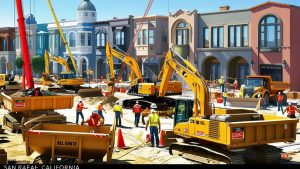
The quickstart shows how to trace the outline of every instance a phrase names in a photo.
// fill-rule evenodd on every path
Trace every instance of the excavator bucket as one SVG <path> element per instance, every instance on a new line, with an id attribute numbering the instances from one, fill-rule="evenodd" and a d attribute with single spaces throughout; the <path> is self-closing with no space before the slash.
<path id="1" fill-rule="evenodd" d="M 228 97 L 227 102 L 231 104 L 230 105 L 231 107 L 235 107 L 252 108 L 260 108 L 260 104 L 262 106 L 263 104 L 261 99 L 257 98 L 242 98 Z"/>
<path id="2" fill-rule="evenodd" d="M 78 91 L 78 95 L 83 98 L 86 97 L 98 97 L 103 96 L 102 91 L 102 89 L 100 88 L 89 88 L 87 89 L 79 89 Z"/>

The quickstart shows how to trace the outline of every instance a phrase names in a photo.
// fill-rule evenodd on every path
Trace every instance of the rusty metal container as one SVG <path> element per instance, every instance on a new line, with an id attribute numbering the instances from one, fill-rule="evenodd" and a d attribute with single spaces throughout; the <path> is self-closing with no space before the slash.
<path id="1" fill-rule="evenodd" d="M 30 129 L 25 131 L 23 136 L 25 140 L 26 146 L 26 155 L 29 156 L 34 152 L 38 153 L 42 156 L 47 156 L 51 159 L 60 158 L 74 158 L 79 160 L 79 162 L 88 160 L 92 159 L 96 159 L 102 161 L 104 156 L 106 156 L 106 161 L 108 164 L 111 160 L 114 146 L 115 132 L 116 128 L 115 125 L 107 126 L 100 126 L 94 127 L 77 125 L 59 124 L 40 123 Z"/>
<path id="2" fill-rule="evenodd" d="M 3 102 L 7 110 L 11 112 L 22 112 L 33 111 L 46 110 L 67 109 L 71 109 L 73 106 L 73 100 L 74 96 L 72 95 L 67 95 L 47 96 L 36 96 L 12 97 L 7 95 L 3 93 L 2 92 Z"/>

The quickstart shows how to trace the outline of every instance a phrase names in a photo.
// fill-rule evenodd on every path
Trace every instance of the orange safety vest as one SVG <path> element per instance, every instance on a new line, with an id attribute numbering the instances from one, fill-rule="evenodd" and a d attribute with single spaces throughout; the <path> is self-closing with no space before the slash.
<path id="1" fill-rule="evenodd" d="M 135 104 L 133 108 L 133 112 L 136 113 L 141 113 L 142 111 L 141 105 L 137 104 Z"/>
<path id="2" fill-rule="evenodd" d="M 295 111 L 296 111 L 295 107 L 291 106 L 289 106 L 288 108 L 287 106 L 287 111 L 289 116 L 291 116 L 295 115 Z"/>
<path id="3" fill-rule="evenodd" d="M 282 102 L 283 100 L 283 95 L 278 95 L 277 98 L 278 102 Z"/>
<path id="4" fill-rule="evenodd" d="M 82 103 L 78 103 L 77 108 L 77 110 L 82 111 L 84 107 L 84 104 Z"/>

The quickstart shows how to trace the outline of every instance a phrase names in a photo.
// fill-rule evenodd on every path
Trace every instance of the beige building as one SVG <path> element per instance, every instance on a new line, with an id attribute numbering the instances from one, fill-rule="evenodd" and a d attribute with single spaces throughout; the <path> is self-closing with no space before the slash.
<path id="1" fill-rule="evenodd" d="M 154 77 L 158 75 L 161 68 L 163 59 L 167 53 L 168 47 L 168 16 L 160 16 L 149 16 L 144 18 L 142 17 L 134 17 L 134 26 L 135 38 L 136 40 L 134 46 L 136 52 L 137 60 L 140 62 L 142 74 L 143 74 L 145 78 L 150 78 Z M 139 31 L 140 30 L 139 34 L 135 34 Z"/>

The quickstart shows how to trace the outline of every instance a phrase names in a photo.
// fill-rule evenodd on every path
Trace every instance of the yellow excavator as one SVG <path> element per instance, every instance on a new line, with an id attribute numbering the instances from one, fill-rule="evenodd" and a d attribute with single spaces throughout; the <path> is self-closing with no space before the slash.
<path id="1" fill-rule="evenodd" d="M 68 64 L 66 60 L 61 57 L 57 56 L 50 56 L 47 50 L 44 54 L 45 60 L 45 72 L 43 73 L 42 84 L 48 86 L 54 82 L 55 83 L 60 86 L 69 87 L 78 87 L 83 84 L 84 84 L 84 82 L 83 78 L 77 78 L 74 73 L 72 73 Z M 51 76 L 49 70 L 49 60 L 56 62 L 65 67 L 66 71 L 60 73 L 57 81 L 52 77 Z"/>
<path id="2" fill-rule="evenodd" d="M 280 158 L 281 149 L 268 145 L 271 143 L 296 141 L 296 136 L 298 119 L 291 119 L 269 114 L 260 114 L 256 111 L 243 109 L 238 109 L 216 108 L 210 101 L 208 88 L 204 79 L 198 71 L 192 71 L 189 67 L 184 66 L 172 57 L 174 53 L 171 48 L 167 55 L 164 63 L 160 90 L 159 91 L 159 97 L 165 97 L 167 87 L 170 78 L 173 72 L 177 74 L 186 82 L 193 92 L 194 98 L 182 96 L 175 98 L 174 127 L 172 131 L 173 136 L 169 135 L 176 141 L 169 145 L 169 153 L 173 155 L 178 155 L 190 160 L 202 163 L 215 164 L 232 164 L 255 163 L 268 163 L 266 164 L 280 163 L 281 157 Z M 166 96 L 170 98 L 175 96 Z"/>
<path id="3" fill-rule="evenodd" d="M 59 31 L 61 37 L 66 48 L 70 58 L 72 62 L 72 65 L 74 69 L 75 73 L 71 72 L 71 71 L 68 65 L 67 60 L 66 62 L 63 58 L 56 56 L 49 56 L 49 54 L 46 50 L 45 53 L 45 62 L 46 64 L 44 77 L 45 77 L 43 81 L 44 84 L 49 84 L 52 80 L 45 76 L 48 74 L 49 76 L 49 58 L 54 61 L 62 65 L 66 68 L 66 72 L 63 72 L 59 74 L 59 77 L 57 83 L 60 86 L 76 88 L 78 88 L 85 83 L 83 78 L 78 78 L 77 76 L 78 72 L 76 64 L 68 44 L 65 38 L 60 25 L 58 21 L 51 3 L 50 0 L 48 0 L 48 5 L 52 15 L 55 21 L 57 27 Z"/>
<path id="4" fill-rule="evenodd" d="M 133 57 L 126 53 L 116 49 L 112 48 L 109 42 L 107 42 L 106 47 L 106 52 L 107 62 L 109 66 L 110 72 L 110 76 L 108 79 L 108 85 L 114 85 L 115 81 L 115 77 L 113 60 L 113 56 L 114 56 L 119 59 L 123 62 L 128 66 L 129 66 L 131 71 L 129 76 L 131 88 L 128 92 L 128 94 L 132 95 L 141 96 L 148 96 L 152 97 L 152 96 L 156 97 L 158 95 L 158 91 L 160 87 L 159 83 L 145 83 L 138 63 Z M 171 95 L 182 94 L 182 83 L 179 81 L 170 81 L 166 89 L 167 95 Z"/>

